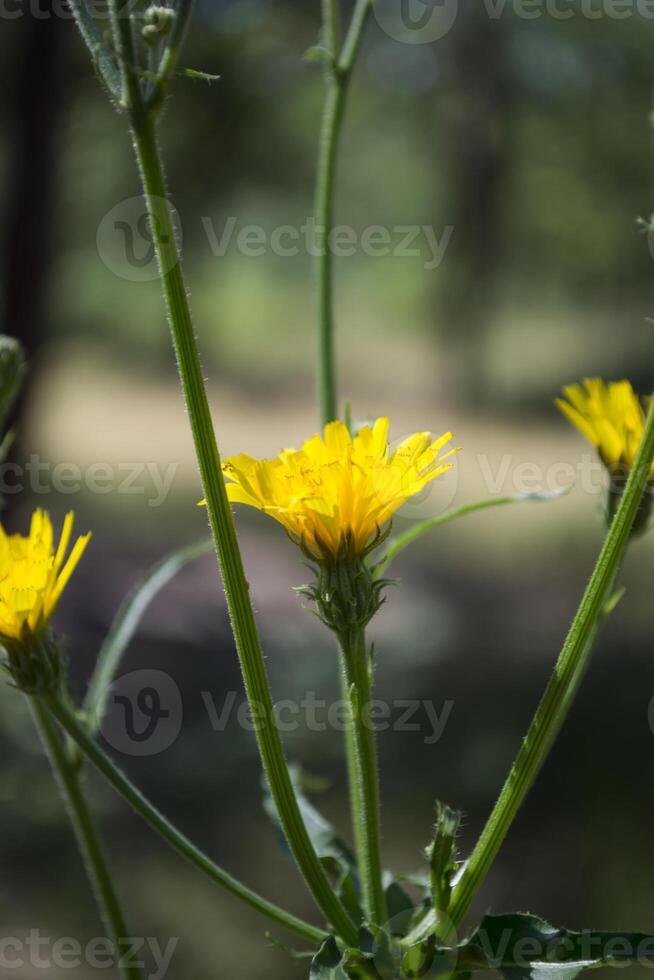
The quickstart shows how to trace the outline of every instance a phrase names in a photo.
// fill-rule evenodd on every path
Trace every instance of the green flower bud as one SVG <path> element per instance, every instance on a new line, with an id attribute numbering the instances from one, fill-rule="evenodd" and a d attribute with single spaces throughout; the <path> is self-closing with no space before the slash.
<path id="1" fill-rule="evenodd" d="M 144 18 L 145 25 L 142 30 L 142 35 L 147 44 L 155 44 L 159 39 L 168 35 L 172 30 L 176 17 L 176 13 L 173 9 L 159 5 L 153 4 L 145 11 Z"/>
<path id="2" fill-rule="evenodd" d="M 365 555 L 352 554 L 348 542 L 344 540 L 340 555 L 316 562 L 315 556 L 307 552 L 307 556 L 314 562 L 310 565 L 316 576 L 316 582 L 300 587 L 297 591 L 315 603 L 317 617 L 338 636 L 344 636 L 367 625 L 385 601 L 382 590 L 394 581 L 386 578 L 377 578 L 367 562 Z M 376 540 L 371 548 L 378 544 Z"/>
<path id="3" fill-rule="evenodd" d="M 25 629 L 21 637 L 0 637 L 0 650 L 4 651 L 6 660 L 0 665 L 9 675 L 11 684 L 27 695 L 39 695 L 58 692 L 62 689 L 65 678 L 65 660 L 59 639 L 52 630 L 47 629 L 37 634 Z"/>
<path id="4" fill-rule="evenodd" d="M 18 341 L 12 338 L 0 335 L 0 427 L 3 426 L 20 389 L 25 370 L 25 362 L 22 348 Z"/>

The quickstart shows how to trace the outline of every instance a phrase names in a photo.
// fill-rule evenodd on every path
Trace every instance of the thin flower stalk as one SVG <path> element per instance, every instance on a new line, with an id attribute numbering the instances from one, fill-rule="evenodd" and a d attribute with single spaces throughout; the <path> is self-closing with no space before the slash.
<path id="1" fill-rule="evenodd" d="M 117 767 L 95 740 L 62 698 L 50 694 L 42 698 L 44 704 L 66 733 L 95 767 L 143 820 L 147 823 L 182 856 L 211 879 L 254 909 L 281 926 L 312 942 L 322 942 L 327 936 L 326 932 L 303 921 L 263 898 L 236 879 L 216 864 L 183 834 L 162 814 L 156 809 Z"/>
<path id="2" fill-rule="evenodd" d="M 367 649 L 364 628 L 358 628 L 341 637 L 342 668 L 348 713 L 348 728 L 347 737 L 352 819 L 354 830 L 358 865 L 365 911 L 370 922 L 377 925 L 385 925 L 388 915 L 382 877 L 379 776 L 375 734 L 370 711 L 372 681 L 372 663 Z"/>
<path id="3" fill-rule="evenodd" d="M 316 206 L 316 224 L 322 240 L 317 267 L 318 291 L 318 378 L 320 415 L 323 426 L 339 417 L 334 345 L 333 257 L 330 244 L 334 220 L 335 188 L 338 154 L 350 80 L 372 5 L 372 0 L 357 0 L 345 40 L 339 53 L 336 0 L 326 0 L 323 4 L 323 34 L 328 47 L 324 55 L 326 89 L 321 126 L 321 136 L 318 163 Z"/>
<path id="4" fill-rule="evenodd" d="M 114 3 L 114 22 L 120 38 L 126 87 L 126 100 L 132 125 L 133 139 L 151 225 L 182 387 L 187 407 L 205 494 L 210 525 L 224 584 L 232 627 L 263 765 L 290 849 L 320 909 L 339 935 L 349 943 L 356 943 L 356 928 L 331 886 L 307 832 L 298 804 L 277 728 L 273 703 L 239 547 L 221 468 L 221 463 L 207 397 L 181 261 L 176 241 L 162 164 L 156 140 L 155 117 L 145 106 L 133 64 L 132 26 L 129 17 L 119 17 Z"/>
<path id="5" fill-rule="evenodd" d="M 130 947 L 132 933 L 128 928 L 112 879 L 99 835 L 94 823 L 81 783 L 80 769 L 70 758 L 48 711 L 38 697 L 28 697 L 31 712 L 65 804 L 99 908 L 102 919 L 112 941 L 124 980 L 142 980 L 142 971 L 121 954 Z"/>
<path id="6" fill-rule="evenodd" d="M 488 873 L 521 805 L 539 773 L 566 718 L 588 667 L 598 629 L 607 608 L 650 474 L 654 457 L 654 408 L 650 408 L 641 442 L 614 518 L 607 532 L 602 548 L 545 692 L 495 806 L 455 888 L 449 916 L 454 928 L 460 924 Z M 425 938 L 433 928 L 434 918 L 430 913 L 407 939 L 407 944 Z"/>

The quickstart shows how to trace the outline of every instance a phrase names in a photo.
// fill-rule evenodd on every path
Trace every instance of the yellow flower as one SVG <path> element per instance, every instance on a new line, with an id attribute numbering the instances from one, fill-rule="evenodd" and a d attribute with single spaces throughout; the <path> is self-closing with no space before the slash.
<path id="1" fill-rule="evenodd" d="M 579 431 L 596 447 L 603 462 L 609 468 L 622 466 L 628 469 L 633 465 L 643 434 L 645 419 L 643 405 L 628 381 L 608 382 L 596 378 L 586 380 L 581 384 L 570 385 L 563 389 L 564 399 L 556 399 L 557 406 Z M 650 474 L 654 476 L 654 463 Z"/>
<path id="2" fill-rule="evenodd" d="M 29 536 L 7 535 L 0 524 L 0 636 L 20 640 L 36 635 L 43 630 L 53 613 L 61 595 L 89 540 L 90 533 L 78 538 L 66 560 L 66 555 L 71 535 L 74 515 L 71 511 L 66 515 L 58 545 L 55 552 L 52 525 L 48 513 L 37 508 L 32 517 Z"/>
<path id="3" fill-rule="evenodd" d="M 326 560 L 343 555 L 360 556 L 377 540 L 383 527 L 403 503 L 423 489 L 429 482 L 451 468 L 452 464 L 444 462 L 458 450 L 453 448 L 440 455 L 442 448 L 452 437 L 449 431 L 433 442 L 429 432 L 412 435 L 391 452 L 388 441 L 389 419 L 379 417 L 372 427 L 365 426 L 353 438 L 343 422 L 335 421 L 325 426 L 324 435 L 316 434 L 304 443 L 300 450 L 288 449 L 272 460 L 258 460 L 244 454 L 227 459 L 223 467 L 230 501 L 245 504 L 265 512 L 281 523 L 293 538 L 318 560 Z"/>

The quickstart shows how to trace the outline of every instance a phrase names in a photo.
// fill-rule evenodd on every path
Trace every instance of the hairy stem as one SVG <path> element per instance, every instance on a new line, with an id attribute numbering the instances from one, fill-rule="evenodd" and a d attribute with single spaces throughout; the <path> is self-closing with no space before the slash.
<path id="1" fill-rule="evenodd" d="M 123 953 L 129 949 L 131 934 L 127 927 L 120 903 L 113 884 L 100 838 L 89 809 L 81 784 L 81 773 L 69 757 L 47 709 L 37 697 L 28 697 L 31 712 L 65 804 L 97 902 L 103 922 L 114 945 L 116 957 L 125 980 L 141 980 L 143 974 L 136 966 L 123 961 Z"/>
<path id="2" fill-rule="evenodd" d="M 455 889 L 449 915 L 455 929 L 460 924 L 491 867 L 521 805 L 532 786 L 567 716 L 587 669 L 596 637 L 630 538 L 631 531 L 649 476 L 654 456 L 654 406 L 649 412 L 642 441 L 621 501 L 606 536 L 595 566 L 544 694 L 498 799 Z M 407 943 L 424 938 L 433 926 L 433 917 L 428 916 L 407 939 Z"/>
<path id="3" fill-rule="evenodd" d="M 176 240 L 162 163 L 156 139 L 156 111 L 145 106 L 133 62 L 133 38 L 130 17 L 114 16 L 114 29 L 118 36 L 125 82 L 125 103 L 130 116 L 134 144 L 155 246 L 181 384 L 187 408 L 204 489 L 210 526 L 226 592 L 229 613 L 262 762 L 290 849 L 318 906 L 339 935 L 349 943 L 356 941 L 356 929 L 343 905 L 332 889 L 305 827 L 295 794 L 277 728 L 272 698 L 232 515 L 229 504 L 197 346 L 185 279 Z"/>
<path id="4" fill-rule="evenodd" d="M 371 922 L 377 925 L 385 925 L 387 918 L 386 904 L 382 881 L 380 828 L 380 802 L 378 768 L 375 735 L 371 717 L 371 665 L 366 645 L 364 629 L 357 629 L 340 637 L 344 691 L 349 709 L 347 738 L 350 796 L 358 865 L 366 914 Z"/>
<path id="5" fill-rule="evenodd" d="M 278 924 L 313 942 L 321 942 L 327 935 L 324 931 L 306 923 L 261 897 L 217 865 L 184 835 L 146 799 L 98 745 L 70 708 L 62 700 L 49 696 L 44 706 L 39 704 L 41 714 L 49 720 L 46 708 L 51 712 L 63 729 L 88 759 L 135 811 L 148 824 L 181 855 L 211 879 L 253 908 Z"/>
<path id="6" fill-rule="evenodd" d="M 316 195 L 316 226 L 320 244 L 317 266 L 318 294 L 318 380 L 320 412 L 323 425 L 338 417 L 338 402 L 335 365 L 334 340 L 333 259 L 331 247 L 331 233 L 334 223 L 335 183 L 339 148 L 349 83 L 371 7 L 371 0 L 358 0 L 341 52 L 337 54 L 338 34 L 335 0 L 323 0 L 323 28 L 327 47 L 325 72 L 326 90 L 322 117 Z"/>

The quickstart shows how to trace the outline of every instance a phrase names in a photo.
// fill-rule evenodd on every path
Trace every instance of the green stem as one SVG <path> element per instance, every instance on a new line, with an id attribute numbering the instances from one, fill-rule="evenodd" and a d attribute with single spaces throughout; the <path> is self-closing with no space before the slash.
<path id="1" fill-rule="evenodd" d="M 70 708 L 58 698 L 50 695 L 46 700 L 46 706 L 64 730 L 89 760 L 135 811 L 147 823 L 180 854 L 212 880 L 256 910 L 282 926 L 313 942 L 321 942 L 327 937 L 327 933 L 301 920 L 259 896 L 217 865 L 162 815 L 129 780 L 98 745 Z M 47 713 L 42 706 L 41 711 L 47 718 Z"/>
<path id="2" fill-rule="evenodd" d="M 383 925 L 387 920 L 386 903 L 382 880 L 380 829 L 380 802 L 378 768 L 375 734 L 370 710 L 371 694 L 371 665 L 366 645 L 364 629 L 357 629 L 340 637 L 344 691 L 349 709 L 347 741 L 351 805 L 358 865 L 366 913 L 372 924 Z"/>
<path id="3" fill-rule="evenodd" d="M 319 328 L 318 367 L 320 413 L 323 425 L 337 418 L 338 412 L 334 348 L 333 260 L 331 237 L 334 221 L 335 182 L 339 147 L 349 82 L 371 8 L 371 0 L 358 0 L 340 56 L 336 54 L 337 33 L 335 6 L 333 0 L 325 0 L 323 7 L 324 28 L 329 50 L 325 74 L 326 92 L 322 117 L 317 182 L 316 207 L 316 230 L 320 243 L 317 268 L 318 290 L 318 324 Z"/>
<path id="4" fill-rule="evenodd" d="M 594 569 L 542 699 L 499 797 L 455 889 L 449 913 L 454 928 L 460 924 L 492 864 L 524 799 L 531 788 L 567 716 L 582 681 L 590 660 L 594 641 L 599 631 L 630 537 L 631 530 L 647 483 L 654 456 L 654 406 L 649 413 L 642 441 L 621 501 L 604 541 Z M 428 915 L 406 941 L 411 943 L 427 936 L 433 924 L 433 918 Z"/>
<path id="5" fill-rule="evenodd" d="M 349 943 L 356 941 L 356 929 L 343 905 L 333 891 L 309 837 L 297 802 L 277 727 L 271 693 L 230 506 L 228 500 L 195 337 L 187 290 L 176 241 L 162 164 L 156 140 L 154 116 L 145 109 L 135 73 L 128 69 L 126 73 L 128 98 L 135 147 L 156 250 L 175 352 L 205 494 L 212 535 L 224 583 L 230 617 L 262 762 L 290 849 L 320 909 L 339 935 Z M 118 25 L 126 51 L 131 43 L 131 27 L 128 18 L 118 18 Z"/>
<path id="6" fill-rule="evenodd" d="M 37 697 L 28 697 L 33 718 L 52 768 L 55 779 L 60 789 L 100 911 L 103 922 L 114 944 L 116 959 L 121 965 L 121 971 L 126 980 L 141 980 L 142 974 L 136 966 L 123 962 L 123 950 L 128 948 L 130 936 L 110 874 L 101 842 L 82 789 L 80 771 L 71 761 L 47 710 Z"/>

